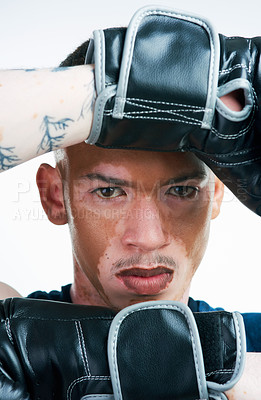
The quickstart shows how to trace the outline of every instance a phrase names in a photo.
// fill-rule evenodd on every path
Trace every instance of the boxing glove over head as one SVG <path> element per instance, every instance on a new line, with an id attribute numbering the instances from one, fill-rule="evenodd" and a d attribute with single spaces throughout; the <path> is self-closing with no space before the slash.
<path id="1" fill-rule="evenodd" d="M 212 169 L 215 173 L 247 207 L 261 216 L 261 116 L 260 112 L 261 86 L 260 53 L 261 39 L 229 38 L 218 34 L 206 20 L 193 15 L 155 6 L 142 8 L 133 17 L 127 29 L 118 28 L 95 31 L 86 56 L 86 63 L 94 63 L 97 97 L 95 105 L 93 126 L 90 136 L 85 142 L 106 148 L 139 149 L 157 151 L 168 151 L 193 152 Z M 234 112 L 224 104 L 220 97 L 236 91 L 240 94 L 242 110 Z"/>

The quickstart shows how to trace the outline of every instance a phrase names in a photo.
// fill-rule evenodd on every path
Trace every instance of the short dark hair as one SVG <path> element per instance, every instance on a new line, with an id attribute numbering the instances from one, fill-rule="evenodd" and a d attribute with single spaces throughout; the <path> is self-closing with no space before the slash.
<path id="1" fill-rule="evenodd" d="M 61 62 L 60 67 L 67 67 L 72 66 L 83 65 L 85 62 L 85 58 L 87 49 L 89 44 L 89 40 L 87 40 L 87 41 L 80 45 L 74 52 L 69 55 L 68 56 L 65 60 Z"/>

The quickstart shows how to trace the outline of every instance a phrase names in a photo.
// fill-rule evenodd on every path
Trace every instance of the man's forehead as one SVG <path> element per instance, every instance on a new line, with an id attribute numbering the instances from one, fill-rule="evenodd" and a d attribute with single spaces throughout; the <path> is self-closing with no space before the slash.
<path id="1" fill-rule="evenodd" d="M 73 174 L 82 174 L 84 175 L 92 173 L 112 175 L 116 175 L 121 173 L 129 175 L 130 178 L 132 174 L 138 175 L 149 173 L 155 174 L 158 176 L 168 174 L 173 174 L 177 177 L 181 175 L 193 175 L 208 174 L 208 167 L 192 153 L 168 152 L 157 152 L 137 150 L 105 149 L 81 143 L 67 148 L 56 153 L 56 161 L 64 169 Z"/>

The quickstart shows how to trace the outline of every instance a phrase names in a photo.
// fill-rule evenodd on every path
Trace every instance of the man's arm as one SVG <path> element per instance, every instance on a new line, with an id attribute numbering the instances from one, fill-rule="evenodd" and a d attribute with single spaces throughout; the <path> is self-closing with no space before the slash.
<path id="1" fill-rule="evenodd" d="M 93 65 L 88 65 L 64 68 L 17 70 L 0 70 L 0 172 L 6 170 L 44 153 L 79 143 L 87 139 L 90 133 L 92 122 L 95 97 Z M 232 109 L 240 106 L 233 94 L 225 96 L 224 101 Z"/>
<path id="2" fill-rule="evenodd" d="M 234 387 L 233 389 L 229 390 L 226 394 L 229 400 L 261 400 L 260 370 L 261 372 L 261 353 L 246 353 L 246 362 L 244 371 L 242 376 L 238 383 Z"/>
<path id="3" fill-rule="evenodd" d="M 0 282 L 0 300 L 7 298 L 14 297 L 22 297 L 19 292 L 18 293 L 15 289 L 8 285 L 2 282 Z"/>
<path id="4" fill-rule="evenodd" d="M 67 68 L 60 68 L 33 70 L 0 70 L 0 172 L 10 168 L 39 155 L 62 147 L 66 147 L 83 141 L 88 137 L 92 122 L 92 109 L 95 95 L 93 79 L 93 66 L 87 65 Z"/>

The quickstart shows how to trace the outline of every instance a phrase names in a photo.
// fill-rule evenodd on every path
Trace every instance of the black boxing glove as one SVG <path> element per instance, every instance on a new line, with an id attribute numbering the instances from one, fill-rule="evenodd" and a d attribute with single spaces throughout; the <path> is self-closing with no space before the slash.
<path id="1" fill-rule="evenodd" d="M 237 313 L 218 312 L 200 313 L 192 313 L 188 307 L 183 304 L 171 301 L 142 303 L 125 308 L 115 316 L 114 312 L 106 308 L 82 306 L 57 302 L 16 298 L 0 302 L 0 363 L 1 367 L 0 382 L 0 398 L 7 400 L 98 400 L 157 400 L 161 398 L 167 400 L 180 399 L 189 400 L 208 399 L 215 400 L 227 399 L 223 392 L 233 387 L 242 374 L 245 354 L 245 336 L 242 316 Z M 11 384 L 6 385 L 6 376 Z M 15 391 L 18 386 L 20 391 Z"/>
<path id="2" fill-rule="evenodd" d="M 108 309 L 96 307 L 88 307 L 50 301 L 15 298 L 0 302 L 0 315 L 1 319 L 0 332 L 0 362 L 2 374 L 8 375 L 11 384 L 2 386 L 0 393 L 0 399 L 21 400 L 82 400 L 85 394 L 105 393 L 112 394 L 111 384 L 107 358 L 107 338 L 110 325 L 115 313 Z M 19 391 L 16 398 L 12 388 L 17 385 L 30 395 L 24 399 Z M 0 388 L 2 384 L 2 375 L 0 375 Z"/>
<path id="3" fill-rule="evenodd" d="M 122 310 L 113 320 L 109 333 L 108 352 L 111 376 L 115 400 L 156 400 L 160 399 L 169 400 L 178 399 L 191 400 L 206 399 L 217 400 L 226 399 L 224 392 L 232 388 L 241 376 L 244 366 L 245 348 L 244 329 L 242 323 L 242 316 L 237 313 L 218 312 L 192 313 L 188 307 L 178 302 L 168 301 L 156 301 L 137 304 Z"/>
<path id="4" fill-rule="evenodd" d="M 107 148 L 120 148 L 165 151 L 192 151 L 212 169 L 215 173 L 247 207 L 261 216 L 261 114 L 260 110 L 261 90 L 261 74 L 260 59 L 261 39 L 229 38 L 217 34 L 208 22 L 196 16 L 160 7 L 143 7 L 133 17 L 127 29 L 119 28 L 96 31 L 86 55 L 86 63 L 94 63 L 97 96 L 92 131 L 86 142 Z M 231 111 L 219 98 L 236 90 L 241 95 L 242 111 Z"/>

